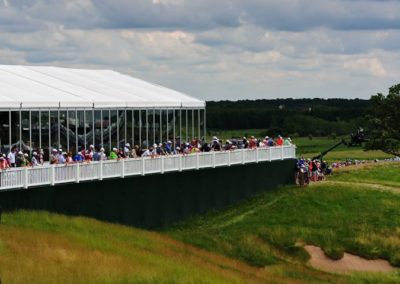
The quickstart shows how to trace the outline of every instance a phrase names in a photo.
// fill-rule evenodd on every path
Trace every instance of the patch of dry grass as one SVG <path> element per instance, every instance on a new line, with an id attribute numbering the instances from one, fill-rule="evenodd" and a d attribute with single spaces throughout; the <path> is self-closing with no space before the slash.
<path id="1" fill-rule="evenodd" d="M 24 211 L 3 215 L 4 224 L 0 225 L 0 272 L 2 283 L 267 283 L 302 283 L 289 277 L 257 267 L 253 267 L 240 261 L 187 245 L 156 233 L 101 222 L 86 218 L 72 218 L 44 212 L 29 212 Z M 36 219 L 36 223 L 26 223 L 21 226 L 26 216 L 29 222 Z M 41 224 L 44 229 L 39 229 Z"/>

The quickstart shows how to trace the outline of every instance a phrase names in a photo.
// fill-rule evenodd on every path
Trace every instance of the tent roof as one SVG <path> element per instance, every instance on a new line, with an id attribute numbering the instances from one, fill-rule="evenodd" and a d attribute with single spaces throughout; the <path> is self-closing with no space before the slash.
<path id="1" fill-rule="evenodd" d="M 150 108 L 205 108 L 205 102 L 182 93 L 117 72 L 110 70 L 91 70 L 41 66 L 0 65 L 0 108 L 14 109 L 47 108 Z"/>

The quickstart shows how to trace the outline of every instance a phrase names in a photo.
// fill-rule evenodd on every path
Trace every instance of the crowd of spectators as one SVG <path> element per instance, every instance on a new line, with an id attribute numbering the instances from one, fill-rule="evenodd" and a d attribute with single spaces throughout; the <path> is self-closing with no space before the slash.
<path id="1" fill-rule="evenodd" d="M 43 150 L 39 148 L 30 155 L 29 151 L 24 152 L 20 151 L 17 147 L 13 147 L 11 151 L 7 154 L 0 154 L 0 169 L 6 169 L 14 167 L 35 167 L 50 163 L 51 164 L 66 164 L 70 163 L 120 159 L 129 158 L 152 157 L 168 155 L 174 155 L 216 151 L 232 151 L 236 149 L 245 149 L 252 148 L 291 145 L 291 138 L 285 139 L 279 135 L 275 138 L 267 136 L 261 139 L 251 136 L 249 140 L 245 137 L 233 137 L 224 142 L 220 139 L 214 136 L 210 142 L 206 142 L 204 138 L 200 139 L 196 138 L 189 142 L 181 142 L 179 136 L 175 141 L 175 148 L 173 142 L 169 140 L 165 142 L 153 145 L 146 149 L 142 149 L 138 144 L 133 147 L 128 143 L 121 147 L 111 149 L 110 154 L 106 155 L 105 148 L 100 148 L 96 149 L 94 145 L 90 145 L 87 149 L 83 149 L 74 155 L 72 152 L 64 152 L 62 148 L 52 150 L 49 156 L 49 161 L 44 161 L 44 155 Z"/>
<path id="2" fill-rule="evenodd" d="M 296 179 L 299 184 L 300 182 L 300 175 L 305 173 L 306 177 L 305 180 L 307 184 L 311 182 L 325 180 L 326 175 L 331 174 L 333 170 L 349 166 L 356 165 L 355 166 L 363 164 L 375 163 L 384 162 L 400 162 L 400 158 L 399 157 L 383 159 L 383 160 L 376 159 L 372 160 L 353 160 L 349 158 L 343 161 L 334 161 L 329 164 L 325 161 L 306 159 L 302 157 L 296 161 Z"/>

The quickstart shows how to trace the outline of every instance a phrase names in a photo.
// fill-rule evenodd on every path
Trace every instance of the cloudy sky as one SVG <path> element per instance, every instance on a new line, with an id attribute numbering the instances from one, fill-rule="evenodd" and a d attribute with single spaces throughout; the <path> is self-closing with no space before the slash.
<path id="1" fill-rule="evenodd" d="M 400 1 L 348 0 L 133 0 L 0 0 L 0 64 L 48 65 L 69 67 L 113 69 L 184 92 L 199 98 L 208 100 L 237 99 L 322 97 L 367 98 L 378 91 L 386 93 L 387 87 L 400 82 Z"/>

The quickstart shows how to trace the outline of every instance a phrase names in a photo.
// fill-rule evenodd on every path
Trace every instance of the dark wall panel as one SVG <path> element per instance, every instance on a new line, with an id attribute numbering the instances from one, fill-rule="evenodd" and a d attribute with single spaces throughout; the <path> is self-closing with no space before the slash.
<path id="1" fill-rule="evenodd" d="M 0 192 L 0 204 L 5 211 L 21 209 L 44 210 L 65 214 L 93 217 L 102 220 L 145 228 L 152 228 L 161 227 L 199 214 L 203 214 L 209 210 L 222 208 L 249 197 L 254 194 L 273 189 L 279 185 L 290 184 L 294 183 L 294 160 L 284 160 L 280 161 L 268 162 L 194 171 L 178 172 L 159 175 L 140 176 L 122 179 L 114 179 L 73 184 L 66 184 L 49 187 L 31 188 L 4 192 Z"/>

